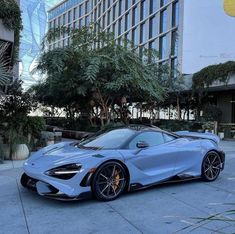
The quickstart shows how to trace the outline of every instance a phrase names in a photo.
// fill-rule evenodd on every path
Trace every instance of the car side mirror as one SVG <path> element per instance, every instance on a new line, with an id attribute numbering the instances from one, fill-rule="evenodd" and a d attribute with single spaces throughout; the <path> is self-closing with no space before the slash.
<path id="1" fill-rule="evenodd" d="M 144 141 L 139 141 L 138 143 L 137 141 L 136 147 L 141 149 L 149 147 L 149 144 Z"/>

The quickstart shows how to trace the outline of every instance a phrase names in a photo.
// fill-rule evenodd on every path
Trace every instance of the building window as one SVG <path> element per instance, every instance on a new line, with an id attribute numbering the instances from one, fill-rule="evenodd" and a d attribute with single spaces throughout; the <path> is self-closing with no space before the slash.
<path id="1" fill-rule="evenodd" d="M 67 24 L 66 23 L 66 14 L 63 14 L 63 25 Z"/>
<path id="2" fill-rule="evenodd" d="M 177 56 L 178 52 L 178 44 L 177 31 L 173 31 L 172 33 L 172 37 L 171 44 L 172 45 L 171 48 L 171 55 L 176 56 Z"/>
<path id="3" fill-rule="evenodd" d="M 160 33 L 166 32 L 167 30 L 167 23 L 168 25 L 167 18 L 167 9 L 163 10 L 160 14 Z"/>
<path id="4" fill-rule="evenodd" d="M 110 19 L 111 11 L 109 10 L 107 14 L 107 25 L 111 24 L 110 23 Z"/>
<path id="5" fill-rule="evenodd" d="M 98 19 L 101 15 L 101 4 L 99 4 L 97 8 L 98 10 Z"/>
<path id="6" fill-rule="evenodd" d="M 107 0 L 107 7 L 109 8 L 111 4 L 111 0 Z"/>
<path id="7" fill-rule="evenodd" d="M 160 0 L 161 6 L 161 7 L 167 4 L 168 2 L 168 0 Z"/>
<path id="8" fill-rule="evenodd" d="M 115 25 L 115 37 L 118 37 L 118 28 L 119 26 L 118 21 Z"/>
<path id="9" fill-rule="evenodd" d="M 149 45 L 149 49 L 151 49 L 158 50 L 157 45 L 157 41 L 155 38 L 155 40 L 150 42 Z"/>
<path id="10" fill-rule="evenodd" d="M 158 8 L 158 1 L 156 0 L 150 0 L 150 14 L 156 12 Z"/>
<path id="11" fill-rule="evenodd" d="M 139 39 L 140 34 L 139 33 L 139 27 L 136 27 L 132 32 L 132 39 L 134 44 L 137 45 L 139 44 L 139 41 L 140 37 Z"/>
<path id="12" fill-rule="evenodd" d="M 148 40 L 148 36 L 147 31 L 146 23 L 144 23 L 140 25 L 140 43 L 144 43 L 145 42 Z"/>
<path id="13" fill-rule="evenodd" d="M 102 13 L 104 13 L 106 9 L 106 4 L 105 6 L 106 1 L 103 1 L 103 4 Z"/>
<path id="14" fill-rule="evenodd" d="M 139 10 L 137 6 L 133 8 L 133 18 L 132 22 L 133 20 L 132 24 L 133 26 L 137 24 L 139 22 L 140 18 L 139 15 L 140 17 L 139 12 Z"/>
<path id="15" fill-rule="evenodd" d="M 112 26 L 112 30 L 114 35 L 115 35 L 116 24 L 115 22 Z"/>
<path id="16" fill-rule="evenodd" d="M 74 20 L 78 19 L 78 8 L 76 8 L 78 7 L 74 8 L 73 17 Z"/>
<path id="17" fill-rule="evenodd" d="M 140 7 L 141 11 L 141 19 L 139 20 L 141 20 L 145 19 L 148 15 L 149 11 L 148 13 L 147 2 L 148 1 L 144 0 L 141 2 L 141 9 Z"/>
<path id="18" fill-rule="evenodd" d="M 89 25 L 90 22 L 89 17 L 90 16 L 86 16 L 85 19 L 85 24 L 86 26 Z"/>
<path id="19" fill-rule="evenodd" d="M 87 15 L 88 11 L 89 13 L 91 9 L 90 8 L 90 1 L 87 1 L 85 4 L 85 12 Z"/>
<path id="20" fill-rule="evenodd" d="M 103 16 L 102 28 L 104 29 L 106 25 L 106 15 Z"/>
<path id="21" fill-rule="evenodd" d="M 132 0 L 126 0 L 126 10 L 128 10 L 132 4 Z"/>
<path id="22" fill-rule="evenodd" d="M 72 22 L 71 21 L 71 11 L 69 11 L 68 14 L 68 23 Z"/>
<path id="23" fill-rule="evenodd" d="M 116 9 L 116 5 L 114 5 L 113 8 L 113 21 L 114 21 L 116 17 L 115 18 Z"/>
<path id="24" fill-rule="evenodd" d="M 79 15 L 80 17 L 84 15 L 84 9 L 83 4 L 79 6 Z"/>
<path id="25" fill-rule="evenodd" d="M 123 0 L 119 0 L 119 16 L 122 14 L 123 10 Z"/>
<path id="26" fill-rule="evenodd" d="M 58 26 L 60 27 L 62 24 L 62 19 L 61 15 L 58 19 Z"/>
<path id="27" fill-rule="evenodd" d="M 160 59 L 166 59 L 168 56 L 168 44 L 167 35 L 160 37 L 159 42 L 159 53 Z"/>
<path id="28" fill-rule="evenodd" d="M 78 21 L 75 21 L 73 25 L 73 28 L 76 29 L 78 28 Z"/>
<path id="29" fill-rule="evenodd" d="M 179 3 L 178 1 L 174 3 L 173 3 L 172 18 L 172 27 L 178 26 L 179 22 Z"/>
<path id="30" fill-rule="evenodd" d="M 84 25 L 84 18 L 83 18 L 79 20 L 79 28 L 83 27 Z"/>
<path id="31" fill-rule="evenodd" d="M 95 9 L 94 12 L 94 21 L 98 20 L 97 19 L 97 9 Z"/>
<path id="32" fill-rule="evenodd" d="M 128 12 L 125 16 L 125 30 L 127 30 L 131 28 L 131 23 L 130 16 L 130 12 Z"/>
<path id="33" fill-rule="evenodd" d="M 149 30 L 149 38 L 152 38 L 157 36 L 158 34 L 158 28 L 157 15 L 154 15 L 154 16 L 150 18 L 149 25 L 150 23 Z"/>
<path id="34" fill-rule="evenodd" d="M 131 40 L 131 32 L 130 31 L 126 34 L 126 38 L 129 40 Z"/>

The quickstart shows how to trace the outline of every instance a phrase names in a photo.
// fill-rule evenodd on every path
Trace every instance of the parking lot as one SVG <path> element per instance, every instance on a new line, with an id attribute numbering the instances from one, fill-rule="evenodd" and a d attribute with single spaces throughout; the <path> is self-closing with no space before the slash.
<path id="1" fill-rule="evenodd" d="M 16 234 L 58 233 L 113 233 L 204 233 L 235 233 L 235 214 L 225 212 L 229 210 L 235 210 L 235 141 L 222 141 L 221 146 L 226 153 L 226 165 L 218 180 L 212 183 L 206 183 L 199 180 L 188 182 L 156 186 L 148 189 L 123 195 L 118 199 L 114 201 L 105 203 L 94 200 L 87 200 L 71 202 L 64 202 L 47 199 L 39 196 L 21 187 L 19 181 L 22 170 L 20 162 L 11 163 L 0 165 L 0 233 L 9 234 L 18 233 Z M 215 214 L 210 220 L 207 218 Z"/>

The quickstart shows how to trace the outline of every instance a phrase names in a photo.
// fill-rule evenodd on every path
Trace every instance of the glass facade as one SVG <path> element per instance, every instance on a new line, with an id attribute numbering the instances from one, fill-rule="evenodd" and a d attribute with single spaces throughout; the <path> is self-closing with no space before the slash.
<path id="1" fill-rule="evenodd" d="M 141 54 L 143 47 L 156 49 L 159 53 L 159 62 L 163 63 L 168 62 L 170 66 L 172 64 L 176 64 L 178 53 L 178 46 L 176 38 L 179 22 L 180 0 L 69 0 L 63 2 L 49 11 L 49 25 L 54 26 L 53 22 L 63 15 L 63 25 L 67 25 L 71 23 L 72 27 L 80 27 L 88 24 L 91 22 L 99 23 L 103 30 L 110 32 L 113 32 L 118 43 L 121 43 L 121 37 L 132 40 L 135 45 L 139 46 L 139 53 Z M 51 48 L 58 45 L 58 40 L 51 44 Z M 69 38 L 66 35 L 59 40 L 63 41 Z M 61 44 L 62 46 L 67 43 Z"/>
<path id="2" fill-rule="evenodd" d="M 62 25 L 67 20 L 64 19 L 62 14 L 58 14 L 59 17 L 55 18 L 47 25 L 48 18 L 47 16 L 47 12 L 53 5 L 57 4 L 62 0 L 47 0 L 43 1 L 39 0 L 20 0 L 20 7 L 22 12 L 23 26 L 24 24 L 23 30 L 21 33 L 21 37 L 19 54 L 20 64 L 19 62 L 20 67 L 19 71 L 20 75 L 20 79 L 22 79 L 24 83 L 23 86 L 26 88 L 35 83 L 42 77 L 37 74 L 32 74 L 32 70 L 33 70 L 35 66 L 40 52 L 42 40 L 47 30 L 47 26 L 51 27 L 55 27 L 60 24 Z"/>

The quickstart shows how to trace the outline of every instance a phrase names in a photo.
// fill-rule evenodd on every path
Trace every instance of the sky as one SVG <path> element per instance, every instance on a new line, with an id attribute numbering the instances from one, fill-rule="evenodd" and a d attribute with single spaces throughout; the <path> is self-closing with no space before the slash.
<path id="1" fill-rule="evenodd" d="M 198 71 L 208 65 L 220 63 L 230 60 L 235 60 L 235 17 L 231 17 L 225 13 L 223 5 L 223 0 L 184 0 L 185 5 L 184 8 L 183 51 L 183 58 L 182 69 L 184 74 L 191 74 Z"/>

